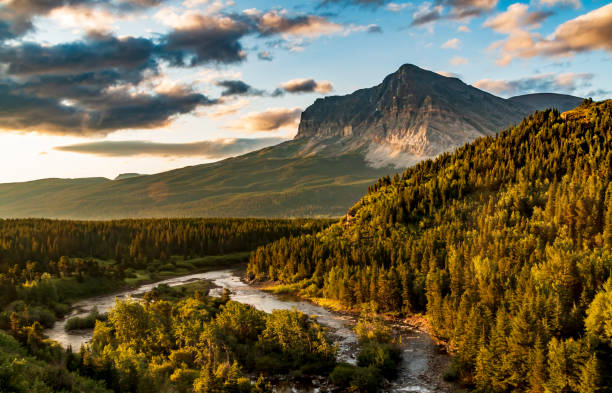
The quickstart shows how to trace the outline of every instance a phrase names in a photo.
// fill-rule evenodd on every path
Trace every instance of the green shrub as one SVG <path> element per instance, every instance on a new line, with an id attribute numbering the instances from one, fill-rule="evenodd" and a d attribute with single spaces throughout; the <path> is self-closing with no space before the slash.
<path id="1" fill-rule="evenodd" d="M 341 388 L 345 388 L 349 386 L 355 374 L 357 367 L 347 363 L 339 363 L 330 374 L 329 377 L 330 381 L 335 385 Z"/>

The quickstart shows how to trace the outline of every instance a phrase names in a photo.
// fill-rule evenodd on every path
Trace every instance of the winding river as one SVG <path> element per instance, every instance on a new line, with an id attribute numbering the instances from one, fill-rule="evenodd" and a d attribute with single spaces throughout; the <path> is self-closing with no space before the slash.
<path id="1" fill-rule="evenodd" d="M 357 337 L 351 328 L 354 322 L 353 318 L 333 312 L 309 302 L 284 298 L 260 290 L 241 281 L 238 271 L 226 269 L 177 277 L 141 286 L 109 295 L 95 297 L 79 301 L 73 305 L 73 311 L 63 319 L 56 322 L 53 328 L 45 330 L 45 334 L 65 347 L 71 346 L 74 350 L 78 350 L 80 346 L 90 341 L 92 334 L 91 330 L 67 333 L 64 328 L 68 319 L 77 316 L 86 316 L 95 306 L 101 314 L 111 309 L 116 299 L 122 299 L 140 296 L 161 284 L 177 286 L 196 281 L 206 280 L 212 282 L 215 286 L 210 292 L 211 296 L 219 296 L 224 289 L 230 289 L 232 300 L 251 305 L 265 312 L 271 312 L 276 309 L 296 309 L 308 315 L 315 317 L 317 321 L 329 327 L 333 333 L 332 337 L 339 345 L 338 361 L 356 364 Z M 443 392 L 452 391 L 451 387 L 442 380 L 441 375 L 447 363 L 446 357 L 438 354 L 434 343 L 426 333 L 402 327 L 399 334 L 403 352 L 403 358 L 400 375 L 385 391 L 414 393 Z M 317 392 L 316 388 L 283 387 L 279 392 Z"/>

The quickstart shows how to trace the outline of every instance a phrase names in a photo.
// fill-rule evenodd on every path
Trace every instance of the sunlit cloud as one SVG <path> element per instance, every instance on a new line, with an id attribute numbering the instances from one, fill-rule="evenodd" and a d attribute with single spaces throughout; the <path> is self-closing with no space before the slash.
<path id="1" fill-rule="evenodd" d="M 557 27 L 553 34 L 547 37 L 529 31 L 530 24 L 513 23 L 501 24 L 491 22 L 484 25 L 508 34 L 508 38 L 493 44 L 490 49 L 494 51 L 499 51 L 498 64 L 504 66 L 518 58 L 527 59 L 538 56 L 555 57 L 570 57 L 578 53 L 599 50 L 604 50 L 612 53 L 612 11 L 612 3 L 594 10 L 563 23 Z"/>
<path id="2" fill-rule="evenodd" d="M 513 80 L 501 80 L 483 79 L 476 81 L 473 85 L 478 88 L 496 94 L 506 96 L 539 92 L 574 93 L 578 90 L 590 87 L 594 75 L 589 73 L 565 73 L 557 75 L 551 74 L 540 74 L 525 78 Z"/>
<path id="3" fill-rule="evenodd" d="M 441 48 L 446 49 L 458 49 L 460 45 L 460 41 L 458 38 L 454 38 L 447 41 L 443 44 L 442 43 Z"/>
<path id="4" fill-rule="evenodd" d="M 55 147 L 54 150 L 59 151 L 109 157 L 159 156 L 160 157 L 184 157 L 195 156 L 207 159 L 218 159 L 242 154 L 283 142 L 283 138 L 255 138 L 251 139 L 239 138 L 227 138 L 215 140 L 181 143 L 163 143 L 147 141 L 105 141 L 91 142 Z"/>
<path id="5" fill-rule="evenodd" d="M 260 112 L 251 113 L 229 124 L 228 128 L 254 132 L 261 131 L 275 131 L 284 128 L 297 128 L 302 111 L 302 108 L 273 108 Z"/>

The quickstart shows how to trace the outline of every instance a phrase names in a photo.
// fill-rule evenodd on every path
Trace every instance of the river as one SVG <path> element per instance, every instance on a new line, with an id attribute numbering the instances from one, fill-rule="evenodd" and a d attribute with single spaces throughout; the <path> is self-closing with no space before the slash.
<path id="1" fill-rule="evenodd" d="M 56 322 L 53 328 L 45 330 L 45 334 L 65 347 L 71 346 L 74 350 L 78 350 L 80 346 L 90 341 L 92 334 L 91 330 L 68 333 L 64 328 L 67 320 L 75 316 L 85 317 L 95 306 L 101 314 L 111 309 L 116 299 L 122 299 L 140 296 L 161 284 L 172 286 L 179 286 L 190 282 L 206 280 L 213 283 L 214 287 L 210 292 L 211 296 L 219 296 L 224 289 L 230 289 L 232 300 L 251 305 L 265 312 L 271 312 L 276 309 L 295 309 L 316 318 L 318 322 L 329 327 L 333 338 L 338 344 L 338 360 L 356 364 L 357 337 L 352 328 L 354 322 L 353 318 L 333 312 L 309 302 L 281 297 L 260 290 L 241 281 L 238 271 L 226 269 L 177 277 L 141 286 L 109 295 L 94 297 L 79 301 L 73 305 L 73 311 L 63 319 Z M 446 356 L 438 354 L 434 342 L 426 333 L 405 327 L 395 327 L 401 340 L 403 358 L 399 377 L 384 391 L 412 393 L 449 392 L 453 389 L 441 379 L 441 375 L 448 362 Z M 311 387 L 307 388 L 284 387 L 278 392 L 314 392 L 319 390 Z"/>

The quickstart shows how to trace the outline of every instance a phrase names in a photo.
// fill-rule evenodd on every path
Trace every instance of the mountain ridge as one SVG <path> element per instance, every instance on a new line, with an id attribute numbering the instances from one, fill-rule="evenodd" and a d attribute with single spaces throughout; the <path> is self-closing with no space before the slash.
<path id="1" fill-rule="evenodd" d="M 206 216 L 211 217 L 321 217 L 340 216 L 361 197 L 364 191 L 378 179 L 479 137 L 492 134 L 521 120 L 524 115 L 533 111 L 521 103 L 513 103 L 470 86 L 455 78 L 447 78 L 411 65 L 405 65 L 377 86 L 360 90 L 347 96 L 319 99 L 303 113 L 298 134 L 295 139 L 278 145 L 212 163 L 190 166 L 156 174 L 125 178 L 43 179 L 33 182 L 0 184 L 0 217 L 37 217 L 91 219 Z M 370 110 L 344 109 L 339 118 L 353 128 L 350 135 L 339 134 L 324 115 L 318 121 L 322 126 L 313 127 L 312 114 L 320 110 L 321 102 L 341 101 L 359 96 L 355 105 L 364 100 L 369 102 Z M 466 97 L 481 97 L 477 102 L 492 101 L 501 107 L 488 112 L 470 103 Z M 421 129 L 411 134 L 414 128 L 402 127 L 403 122 L 410 124 L 421 122 Z M 462 105 L 471 106 L 469 113 L 461 115 Z M 424 103 L 431 111 L 417 113 Z M 461 105 L 453 104 L 452 97 L 459 97 Z M 446 90 L 454 92 L 451 98 L 443 96 Z M 402 99 L 393 99 L 394 88 Z M 428 80 L 435 88 L 426 89 Z M 379 114 L 373 110 L 378 104 Z M 413 142 L 413 149 L 405 141 Z"/>

